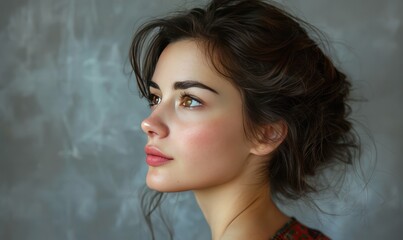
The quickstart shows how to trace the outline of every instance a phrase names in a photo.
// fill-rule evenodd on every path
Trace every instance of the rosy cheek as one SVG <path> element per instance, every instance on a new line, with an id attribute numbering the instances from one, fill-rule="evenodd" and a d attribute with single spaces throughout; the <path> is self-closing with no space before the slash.
<path id="1" fill-rule="evenodd" d="M 186 132 L 183 132 L 183 136 L 184 144 L 188 146 L 188 147 L 192 146 L 192 148 L 199 146 L 204 148 L 209 146 L 210 144 L 211 146 L 220 134 L 218 130 L 214 125 L 210 126 L 211 125 L 203 125 L 205 126 L 200 126 L 186 129 Z"/>
<path id="2" fill-rule="evenodd" d="M 239 139 L 239 131 L 238 127 L 233 126 L 226 120 L 219 119 L 213 121 L 205 122 L 202 124 L 197 124 L 193 127 L 185 127 L 186 131 L 182 131 L 181 137 L 183 145 L 181 147 L 186 152 L 192 154 L 199 154 L 199 156 L 206 155 L 213 153 L 219 154 L 224 151 L 228 151 L 231 149 L 226 149 L 232 147 L 235 139 Z"/>

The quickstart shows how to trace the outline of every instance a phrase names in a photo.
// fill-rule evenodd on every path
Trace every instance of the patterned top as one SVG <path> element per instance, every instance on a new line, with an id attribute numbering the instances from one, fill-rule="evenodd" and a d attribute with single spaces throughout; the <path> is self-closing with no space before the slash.
<path id="1" fill-rule="evenodd" d="M 329 240 L 331 239 L 319 231 L 314 229 L 309 228 L 306 226 L 297 221 L 295 218 L 291 218 L 291 220 L 282 227 L 271 239 L 272 240 Z"/>

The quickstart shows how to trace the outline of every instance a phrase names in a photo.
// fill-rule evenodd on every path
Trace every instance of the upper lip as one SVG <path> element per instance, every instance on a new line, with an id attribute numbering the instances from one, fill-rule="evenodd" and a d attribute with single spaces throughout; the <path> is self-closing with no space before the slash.
<path id="1" fill-rule="evenodd" d="M 157 156 L 162 157 L 167 159 L 172 160 L 173 158 L 162 153 L 163 152 L 154 146 L 148 145 L 144 147 L 146 148 L 144 149 L 146 154 L 149 155 Z"/>

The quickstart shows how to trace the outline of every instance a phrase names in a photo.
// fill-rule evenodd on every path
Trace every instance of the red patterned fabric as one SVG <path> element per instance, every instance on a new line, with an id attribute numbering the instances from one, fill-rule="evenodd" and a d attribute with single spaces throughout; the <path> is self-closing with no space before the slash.
<path id="1" fill-rule="evenodd" d="M 292 218 L 285 226 L 278 231 L 272 239 L 273 240 L 329 240 L 331 239 L 319 231 L 314 229 L 311 229 L 307 227 L 299 222 L 294 218 Z"/>

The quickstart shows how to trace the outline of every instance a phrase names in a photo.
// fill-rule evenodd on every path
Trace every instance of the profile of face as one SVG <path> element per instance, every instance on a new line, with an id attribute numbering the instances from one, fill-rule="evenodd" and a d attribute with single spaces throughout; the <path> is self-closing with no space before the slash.
<path id="1" fill-rule="evenodd" d="M 208 189 L 231 182 L 244 176 L 249 167 L 252 157 L 256 156 L 255 147 L 245 136 L 243 122 L 242 99 L 240 93 L 234 85 L 217 73 L 206 56 L 202 49 L 202 45 L 190 40 L 181 40 L 170 44 L 164 49 L 157 63 L 150 88 L 151 114 L 142 122 L 141 127 L 148 137 L 148 141 L 145 150 L 149 167 L 146 180 L 148 186 L 155 190 L 165 192 Z"/>

